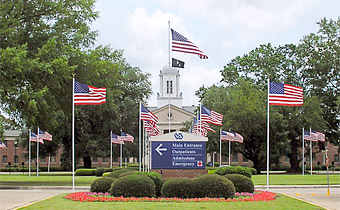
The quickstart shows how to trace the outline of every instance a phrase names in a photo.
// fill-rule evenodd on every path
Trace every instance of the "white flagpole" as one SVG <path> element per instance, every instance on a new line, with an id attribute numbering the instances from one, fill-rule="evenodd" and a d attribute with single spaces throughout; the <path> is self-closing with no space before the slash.
<path id="1" fill-rule="evenodd" d="M 143 135 L 142 150 L 142 164 L 143 162 L 142 166 L 142 170 L 144 173 L 145 169 L 145 162 L 146 164 L 145 157 L 145 147 L 146 135 L 145 128 L 143 128 Z"/>
<path id="2" fill-rule="evenodd" d="M 39 136 L 39 128 L 38 126 L 37 141 L 37 160 L 35 161 L 37 161 L 36 165 L 37 169 L 35 170 L 37 170 L 37 174 L 35 175 L 39 176 L 39 146 L 40 142 L 38 141 L 40 141 Z"/>
<path id="3" fill-rule="evenodd" d="M 222 130 L 220 127 L 220 165 L 222 165 L 222 143 L 221 136 Z"/>
<path id="4" fill-rule="evenodd" d="M 169 127 L 169 134 L 171 131 L 170 125 L 171 123 L 170 115 L 171 111 L 170 108 L 171 110 L 170 102 L 171 98 L 170 97 L 170 78 L 171 62 L 170 57 L 171 57 L 170 36 L 170 21 L 168 21 L 168 35 L 169 35 L 168 39 L 169 43 L 168 48 L 169 52 L 168 63 L 169 68 L 168 69 L 168 76 L 167 89 L 169 97 L 168 114 L 169 123 L 168 121 Z"/>
<path id="5" fill-rule="evenodd" d="M 113 148 L 112 143 L 112 131 L 111 129 L 110 136 L 110 168 L 112 168 L 112 154 L 113 156 L 112 152 L 113 154 L 112 150 L 112 146 Z"/>
<path id="6" fill-rule="evenodd" d="M 198 124 L 197 125 L 199 129 L 199 133 L 201 137 L 202 135 L 202 131 L 203 131 L 202 127 L 201 118 L 201 104 L 199 104 L 199 109 L 200 107 L 199 112 L 199 120 L 197 119 L 198 120 Z M 199 127 L 198 125 L 199 123 Z"/>
<path id="7" fill-rule="evenodd" d="M 120 168 L 122 168 L 122 157 L 123 159 L 122 150 L 122 145 L 123 141 L 121 141 L 120 144 Z M 122 128 L 121 131 L 122 133 Z"/>
<path id="8" fill-rule="evenodd" d="M 48 174 L 50 171 L 50 158 L 51 156 L 49 154 L 48 161 Z"/>
<path id="9" fill-rule="evenodd" d="M 269 156 L 270 152 L 269 151 L 270 147 L 269 146 L 269 116 L 270 112 L 269 103 L 270 85 L 270 79 L 268 74 L 268 76 L 267 83 L 268 81 L 267 90 L 267 184 L 266 182 L 267 186 L 267 190 L 269 190 L 269 167 L 270 169 L 269 165 L 270 163 Z"/>
<path id="10" fill-rule="evenodd" d="M 31 129 L 29 129 L 29 176 L 31 176 Z"/>
<path id="11" fill-rule="evenodd" d="M 312 163 L 313 165 L 312 154 L 312 148 L 313 150 L 312 145 L 312 141 L 310 141 L 310 163 L 311 167 L 310 172 L 312 176 L 313 166 Z M 311 132 L 311 127 L 310 130 L 310 135 L 312 131 Z"/>
<path id="12" fill-rule="evenodd" d="M 228 153 L 229 161 L 229 167 L 231 164 L 231 142 L 229 139 L 228 144 L 228 152 L 229 154 Z"/>
<path id="13" fill-rule="evenodd" d="M 142 105 L 140 101 L 139 108 L 139 171 L 141 171 L 141 105 Z"/>
<path id="14" fill-rule="evenodd" d="M 304 177 L 304 126 L 302 129 L 302 174 Z"/>
<path id="15" fill-rule="evenodd" d="M 72 190 L 74 193 L 75 189 L 75 144 L 74 146 L 75 142 L 74 138 L 75 134 L 74 128 L 75 126 L 74 118 L 75 112 L 74 99 L 75 83 L 75 79 L 73 74 L 72 85 Z"/>

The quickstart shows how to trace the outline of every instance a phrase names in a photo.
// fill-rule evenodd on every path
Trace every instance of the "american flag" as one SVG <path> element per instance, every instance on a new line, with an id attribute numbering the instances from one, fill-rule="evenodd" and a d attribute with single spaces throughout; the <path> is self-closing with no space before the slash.
<path id="1" fill-rule="evenodd" d="M 269 93 L 269 104 L 271 105 L 292 106 L 302 106 L 303 104 L 303 88 L 295 86 L 285 84 L 281 83 L 270 82 Z"/>
<path id="2" fill-rule="evenodd" d="M 6 147 L 5 143 L 1 142 L 0 143 L 0 148 L 6 148 Z"/>
<path id="3" fill-rule="evenodd" d="M 142 104 L 141 105 L 140 109 L 141 111 L 140 116 L 141 120 L 145 121 L 149 121 L 155 124 L 159 123 L 158 122 L 158 118 L 150 111 Z"/>
<path id="4" fill-rule="evenodd" d="M 309 141 L 325 141 L 325 134 L 318 132 L 314 131 L 310 132 L 309 131 L 305 131 L 304 134 L 304 140 Z"/>
<path id="5" fill-rule="evenodd" d="M 52 135 L 45 131 L 43 136 L 42 137 L 43 140 L 52 141 Z"/>
<path id="6" fill-rule="evenodd" d="M 212 110 L 210 110 L 202 105 L 201 106 L 201 121 L 203 122 L 210 123 L 215 125 L 222 126 L 223 115 L 220 114 Z"/>
<path id="7" fill-rule="evenodd" d="M 41 131 L 43 130 L 38 129 L 39 133 L 39 139 L 50 141 L 52 141 L 52 135 L 47 132 Z"/>
<path id="8" fill-rule="evenodd" d="M 126 133 L 123 132 L 122 131 L 120 136 L 118 136 L 118 139 L 122 141 L 133 142 L 134 141 L 134 137 Z"/>
<path id="9" fill-rule="evenodd" d="M 75 81 L 74 88 L 74 104 L 77 105 L 95 105 L 102 104 L 106 102 L 106 88 L 98 88 L 86 85 L 82 83 Z"/>
<path id="10" fill-rule="evenodd" d="M 30 141 L 33 142 L 38 142 L 39 139 L 39 143 L 44 144 L 43 140 L 39 138 L 38 137 L 35 133 L 31 132 L 30 137 Z"/>
<path id="11" fill-rule="evenodd" d="M 200 58 L 201 59 L 208 59 L 208 56 L 203 53 L 195 44 L 190 41 L 185 37 L 179 33 L 172 29 L 171 28 L 172 40 L 172 51 L 187 53 L 192 54 L 197 54 Z"/>
<path id="12" fill-rule="evenodd" d="M 125 143 L 117 138 L 119 137 L 115 134 L 112 134 L 111 137 L 111 143 L 114 144 L 123 144 Z"/>
<path id="13" fill-rule="evenodd" d="M 226 131 L 222 131 L 221 134 L 221 140 L 224 141 L 232 141 L 236 142 L 243 143 L 243 137 L 239 134 L 235 132 L 229 131 L 230 132 Z"/>
<path id="14" fill-rule="evenodd" d="M 215 133 L 216 131 L 213 130 L 207 123 L 203 122 L 203 123 L 199 120 L 197 120 L 194 116 L 193 121 L 193 133 L 197 135 L 206 136 L 207 136 L 209 130 L 210 131 Z"/>
<path id="15" fill-rule="evenodd" d="M 160 135 L 160 131 L 161 133 L 159 126 L 156 124 L 154 124 L 149 121 L 143 121 L 145 130 L 147 131 L 145 132 L 149 132 L 150 136 L 155 136 Z"/>

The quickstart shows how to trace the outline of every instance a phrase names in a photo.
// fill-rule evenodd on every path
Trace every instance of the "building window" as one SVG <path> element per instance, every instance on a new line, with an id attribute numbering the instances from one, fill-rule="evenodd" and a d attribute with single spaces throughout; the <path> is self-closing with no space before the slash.
<path id="1" fill-rule="evenodd" d="M 165 134 L 169 133 L 169 129 L 166 129 L 162 132 Z M 175 129 L 170 129 L 170 132 L 175 132 L 177 130 Z"/>
<path id="2" fill-rule="evenodd" d="M 8 147 L 7 142 L 7 140 L 4 140 L 3 142 L 6 146 L 7 147 Z"/>
<path id="3" fill-rule="evenodd" d="M 56 162 L 56 156 L 51 156 L 51 160 L 50 161 L 54 163 Z"/>
<path id="4" fill-rule="evenodd" d="M 46 158 L 42 158 L 41 157 L 40 162 L 45 163 L 46 163 Z"/>
<path id="5" fill-rule="evenodd" d="M 242 162 L 248 162 L 248 160 L 243 154 L 243 158 Z"/>
<path id="6" fill-rule="evenodd" d="M 170 87 L 169 85 L 169 81 L 167 81 L 167 94 L 169 94 L 169 90 L 171 95 L 173 92 L 173 81 L 170 81 Z"/>
<path id="7" fill-rule="evenodd" d="M 238 153 L 233 153 L 232 158 L 232 162 L 238 162 Z"/>
<path id="8" fill-rule="evenodd" d="M 98 162 L 98 158 L 97 157 L 93 157 L 92 160 L 92 162 Z"/>
<path id="9" fill-rule="evenodd" d="M 334 157 L 334 162 L 339 162 L 339 154 L 335 154 Z"/>
<path id="10" fill-rule="evenodd" d="M 2 163 L 7 163 L 7 156 L 5 155 L 4 154 Z"/>
<path id="11" fill-rule="evenodd" d="M 109 162 L 108 159 L 108 157 L 103 157 L 102 160 L 104 162 Z"/>
<path id="12" fill-rule="evenodd" d="M 14 163 L 18 163 L 19 162 L 18 159 L 18 155 L 15 155 L 14 158 Z"/>

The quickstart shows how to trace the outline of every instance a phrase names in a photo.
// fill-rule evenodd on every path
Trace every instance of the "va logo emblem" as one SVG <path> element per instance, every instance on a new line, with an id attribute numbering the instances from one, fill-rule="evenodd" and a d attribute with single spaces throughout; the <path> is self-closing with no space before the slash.
<path id="1" fill-rule="evenodd" d="M 179 140 L 178 139 L 180 140 L 183 139 L 183 135 L 180 133 L 175 133 L 174 135 L 175 139 Z"/>

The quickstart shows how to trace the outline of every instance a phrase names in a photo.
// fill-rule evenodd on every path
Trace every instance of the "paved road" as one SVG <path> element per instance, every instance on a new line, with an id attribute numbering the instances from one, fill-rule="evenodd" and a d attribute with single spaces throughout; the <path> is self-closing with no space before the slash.
<path id="1" fill-rule="evenodd" d="M 333 186 L 330 188 L 330 192 L 328 196 L 327 193 L 327 187 L 325 186 L 290 186 L 292 187 L 284 186 L 270 186 L 269 191 L 277 193 L 282 193 L 295 198 L 314 204 L 325 208 L 331 210 L 340 210 L 340 187 L 338 184 L 337 186 Z M 265 187 L 257 187 L 257 189 L 261 189 L 265 190 Z"/>
<path id="2" fill-rule="evenodd" d="M 340 210 L 340 185 L 330 187 L 330 195 L 326 195 L 328 189 L 323 186 L 270 186 L 269 191 L 277 193 L 283 193 L 289 196 L 294 197 L 331 210 Z M 32 187 L 24 189 L 0 189 L 0 210 L 14 209 L 51 197 L 59 194 L 66 193 L 70 193 L 73 191 L 68 187 Z M 87 187 L 83 187 L 76 190 L 77 191 L 87 191 L 90 189 Z M 256 189 L 261 189 L 266 190 L 264 186 L 256 186 Z"/>

